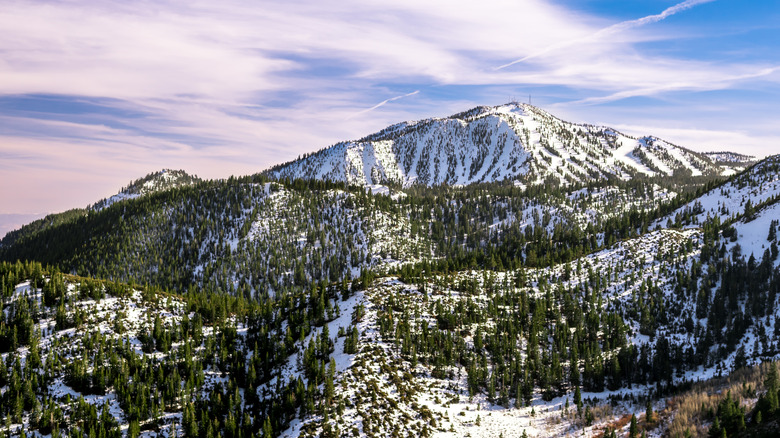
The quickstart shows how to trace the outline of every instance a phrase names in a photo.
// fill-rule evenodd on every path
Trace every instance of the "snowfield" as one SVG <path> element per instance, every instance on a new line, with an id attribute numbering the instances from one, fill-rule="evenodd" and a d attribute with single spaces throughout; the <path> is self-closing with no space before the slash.
<path id="1" fill-rule="evenodd" d="M 519 179 L 525 183 L 542 183 L 551 176 L 565 185 L 616 176 L 627 181 L 636 175 L 657 176 L 670 176 L 679 171 L 687 171 L 693 176 L 729 174 L 731 165 L 739 165 L 740 161 L 729 160 L 716 162 L 709 156 L 696 153 L 654 137 L 633 138 L 606 127 L 574 124 L 561 120 L 538 108 L 527 104 L 513 103 L 494 107 L 480 107 L 449 117 L 398 124 L 359 140 L 342 142 L 293 162 L 272 168 L 266 173 L 277 178 L 311 178 L 346 182 L 369 186 L 391 181 L 407 187 L 414 184 L 462 186 L 477 182 L 487 182 Z M 726 157 L 721 154 L 713 157 L 720 159 Z"/>

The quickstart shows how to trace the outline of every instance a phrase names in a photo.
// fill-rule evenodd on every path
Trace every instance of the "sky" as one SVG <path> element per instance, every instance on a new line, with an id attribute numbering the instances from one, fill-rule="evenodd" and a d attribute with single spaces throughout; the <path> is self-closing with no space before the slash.
<path id="1" fill-rule="evenodd" d="M 162 168 L 183 169 L 206 179 L 251 174 L 343 140 L 357 139 L 399 121 L 447 116 L 476 106 L 528 101 L 568 121 L 607 125 L 631 135 L 653 135 L 698 151 L 726 150 L 762 156 L 780 152 L 780 3 L 775 0 L 448 0 L 226 1 L 26 1 L 4 0 L 0 13 L 0 223 L 0 235 L 32 217 L 87 205 L 113 194 L 130 181 Z"/>

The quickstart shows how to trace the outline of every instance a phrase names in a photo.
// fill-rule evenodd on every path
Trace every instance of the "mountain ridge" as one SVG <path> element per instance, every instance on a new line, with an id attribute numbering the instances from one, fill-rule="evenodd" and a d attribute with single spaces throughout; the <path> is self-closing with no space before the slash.
<path id="1" fill-rule="evenodd" d="M 143 177 L 135 179 L 120 189 L 118 193 L 107 198 L 102 199 L 84 208 L 76 208 L 58 213 L 51 213 L 42 218 L 27 223 L 0 236 L 0 247 L 13 245 L 19 237 L 33 234 L 66 221 L 70 221 L 76 218 L 85 216 L 91 212 L 97 212 L 109 207 L 115 203 L 140 197 L 178 187 L 196 184 L 203 181 L 195 175 L 190 175 L 184 170 L 162 169 L 158 171 L 152 172 Z"/>
<path id="2" fill-rule="evenodd" d="M 484 157 L 455 158 L 460 170 L 491 177 L 493 135 L 488 130 L 515 122 L 537 141 L 528 152 L 528 169 L 538 173 L 513 182 L 477 181 L 470 185 L 368 184 L 259 175 L 165 186 L 167 170 L 137 180 L 107 206 L 51 218 L 46 227 L 27 229 L 0 252 L 0 414 L 12 421 L 5 431 L 20 437 L 23 430 L 58 436 L 61 429 L 106 436 L 324 436 L 525 437 L 626 435 L 631 423 L 649 436 L 711 436 L 733 435 L 739 426 L 766 429 L 780 419 L 780 410 L 768 402 L 779 388 L 761 378 L 780 356 L 780 156 L 769 157 L 728 178 L 694 153 L 651 136 L 632 138 L 603 127 L 568 124 L 545 113 L 511 115 L 512 108 L 481 107 L 459 114 L 460 119 L 396 124 L 364 142 L 398 142 L 421 153 L 409 158 L 415 170 L 426 148 L 415 148 L 418 133 L 451 132 L 482 143 Z M 674 397 L 701 380 L 752 375 L 731 386 L 686 410 L 674 406 Z M 573 166 L 557 170 L 554 158 L 569 159 L 582 151 L 606 161 L 579 180 Z M 502 150 L 498 162 L 512 154 Z"/>
<path id="3" fill-rule="evenodd" d="M 652 136 L 632 137 L 609 127 L 567 122 L 541 109 L 527 104 L 512 103 L 493 107 L 479 106 L 451 116 L 398 123 L 354 141 L 345 141 L 268 169 L 263 173 L 276 178 L 305 178 L 326 179 L 364 185 L 394 183 L 405 187 L 413 184 L 432 185 L 467 185 L 471 183 L 516 180 L 526 184 L 538 184 L 551 180 L 567 185 L 615 177 L 626 180 L 636 177 L 671 176 L 677 172 L 690 172 L 691 176 L 720 175 L 732 167 L 742 168 L 746 161 L 739 154 L 723 153 L 714 156 L 720 161 Z"/>
<path id="4" fill-rule="evenodd" d="M 186 185 L 191 185 L 203 181 L 196 175 L 191 175 L 183 170 L 175 170 L 163 168 L 159 171 L 152 172 L 143 177 L 137 179 L 130 182 L 127 186 L 122 188 L 117 194 L 99 201 L 89 207 L 90 210 L 99 210 L 108 207 L 114 203 L 127 199 L 132 199 L 152 193 Z"/>

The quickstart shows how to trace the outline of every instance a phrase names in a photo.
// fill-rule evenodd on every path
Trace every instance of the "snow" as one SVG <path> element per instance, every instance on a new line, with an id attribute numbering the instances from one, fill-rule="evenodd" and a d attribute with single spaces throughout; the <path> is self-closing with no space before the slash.
<path id="1" fill-rule="evenodd" d="M 378 184 L 373 184 L 371 185 L 367 185 L 366 188 L 374 195 L 389 195 L 390 193 L 390 189 L 386 186 Z"/>
<path id="2" fill-rule="evenodd" d="M 756 161 L 757 157 L 753 156 L 747 155 L 731 152 L 710 152 L 704 154 L 714 161 L 727 163 L 742 164 L 746 164 L 751 162 Z"/>
<path id="3" fill-rule="evenodd" d="M 673 170 L 652 153 L 648 149 L 648 145 L 645 139 L 641 139 L 638 144 L 644 147 L 645 157 L 652 163 L 653 167 L 658 169 L 664 174 L 671 175 Z"/>
<path id="4" fill-rule="evenodd" d="M 161 171 L 155 172 L 131 183 L 129 187 L 110 197 L 102 200 L 88 207 L 95 211 L 99 211 L 109 207 L 116 203 L 133 199 L 152 193 L 182 184 L 189 184 L 189 176 L 185 172 L 180 170 L 176 171 L 168 169 L 162 169 Z"/>
<path id="5" fill-rule="evenodd" d="M 425 418 L 419 409 L 429 412 L 432 419 L 430 430 L 435 437 L 521 437 L 524 431 L 528 437 L 569 436 L 573 434 L 596 435 L 606 423 L 640 409 L 627 403 L 621 403 L 615 408 L 606 408 L 608 413 L 601 422 L 589 427 L 573 426 L 579 422 L 574 415 L 576 411 L 571 391 L 546 403 L 537 392 L 530 406 L 508 408 L 490 403 L 483 393 L 468 398 L 465 370 L 457 366 L 449 371 L 457 377 L 442 380 L 430 376 L 430 370 L 421 364 L 414 368 L 398 355 L 396 347 L 379 337 L 377 310 L 387 306 L 382 300 L 392 294 L 396 300 L 410 300 L 421 304 L 421 293 L 416 286 L 408 285 L 395 278 L 386 278 L 357 298 L 366 304 L 366 316 L 360 326 L 360 352 L 338 367 L 337 384 L 340 396 L 347 400 L 345 412 L 330 421 L 346 433 L 354 429 L 365 433 L 366 419 L 372 411 L 379 410 L 381 418 L 378 433 L 386 436 L 404 416 L 402 429 L 414 434 L 415 427 L 422 427 L 421 419 Z M 643 396 L 652 388 L 636 384 L 632 389 L 623 389 L 614 392 L 584 393 L 582 398 L 606 401 L 609 396 L 629 394 Z M 458 299 L 459 291 L 437 289 L 429 284 L 427 300 Z M 322 420 L 318 417 L 294 420 L 282 437 L 296 437 L 308 422 Z M 426 303 L 409 310 L 416 315 L 416 321 L 427 320 L 433 321 L 427 310 L 433 305 Z M 691 235 L 692 231 L 678 232 L 661 231 L 653 234 L 659 244 L 672 240 L 667 237 L 676 234 L 683 236 Z M 409 399 L 401 399 L 399 384 L 417 387 Z M 478 282 L 482 273 L 472 272 L 458 275 L 473 275 Z M 365 404 L 369 393 L 378 400 Z M 403 373 L 405 377 L 400 381 L 393 380 Z M 336 354 L 337 364 L 344 359 Z M 600 253 L 601 259 L 608 259 L 608 255 Z M 471 296 L 478 301 L 481 297 Z"/>
<path id="6" fill-rule="evenodd" d="M 98 211 L 109 207 L 115 203 L 138 198 L 143 195 L 134 193 L 128 193 L 120 192 L 108 198 L 95 209 Z"/>
<path id="7" fill-rule="evenodd" d="M 354 356 L 349 354 L 343 353 L 345 337 L 337 338 L 339 327 L 346 329 L 351 325 L 351 316 L 355 306 L 363 301 L 363 292 L 358 292 L 346 300 L 338 303 L 341 313 L 336 319 L 327 323 L 329 335 L 333 338 L 336 338 L 334 344 L 334 352 L 331 356 L 336 361 L 336 371 L 341 374 L 352 365 Z M 298 365 L 300 351 L 291 355 L 288 359 L 287 363 L 281 367 L 279 375 L 266 384 L 257 388 L 258 393 L 262 393 L 263 389 L 270 389 L 275 387 L 278 378 L 285 382 L 299 378 L 303 378 L 303 371 Z M 314 328 L 300 345 L 302 349 L 308 346 L 310 341 L 322 333 L 323 328 Z"/>
<path id="8" fill-rule="evenodd" d="M 548 176 L 554 176 L 565 184 L 605 178 L 612 175 L 625 179 L 631 178 L 627 170 L 650 176 L 657 174 L 634 155 L 634 149 L 641 147 L 649 161 L 664 174 L 671 175 L 676 168 L 689 169 L 693 175 L 703 175 L 702 169 L 721 171 L 714 162 L 696 157 L 683 149 L 653 137 L 634 139 L 609 128 L 575 124 L 563 121 L 531 105 L 514 103 L 495 107 L 480 107 L 459 115 L 396 125 L 360 140 L 343 142 L 269 172 L 271 176 L 328 179 L 366 185 L 377 185 L 387 181 L 399 182 L 406 187 L 414 184 L 463 186 L 472 183 L 523 179 L 522 183 L 542 184 Z M 672 158 L 667 162 L 656 155 L 663 153 Z M 649 147 L 646 141 L 652 141 L 654 145 Z"/>
<path id="9" fill-rule="evenodd" d="M 742 253 L 745 257 L 749 258 L 751 254 L 755 256 L 757 263 L 761 261 L 765 251 L 769 249 L 771 243 L 767 238 L 769 234 L 769 229 L 772 222 L 780 220 L 780 203 L 776 203 L 759 211 L 754 219 L 748 222 L 741 220 L 734 225 L 738 238 L 737 242 L 727 242 L 727 249 L 730 250 L 739 243 Z M 776 266 L 780 266 L 780 257 L 772 263 Z"/>
<path id="10" fill-rule="evenodd" d="M 679 208 L 672 213 L 654 223 L 653 227 L 665 227 L 670 219 L 673 223 L 678 215 L 688 211 L 700 211 L 695 216 L 693 225 L 702 224 L 708 217 L 713 218 L 718 217 L 722 223 L 743 213 L 748 200 L 755 206 L 780 195 L 780 172 L 773 170 L 780 162 L 780 156 L 766 160 L 746 172 L 733 178 L 722 185 L 711 190 L 698 198 Z"/>
<path id="11" fill-rule="evenodd" d="M 691 171 L 692 176 L 701 176 L 704 174 L 697 167 L 693 165 L 686 156 L 681 153 L 680 149 L 669 144 L 661 141 L 662 147 L 674 158 L 683 164 L 683 166 Z"/>
<path id="12" fill-rule="evenodd" d="M 140 291 L 133 291 L 128 298 L 107 297 L 98 301 L 80 298 L 75 279 L 65 275 L 66 293 L 73 302 L 70 312 L 77 308 L 84 311 L 85 319 L 82 327 L 56 331 L 53 315 L 49 312 L 43 313 L 36 327 L 41 335 L 39 342 L 41 358 L 45 366 L 54 348 L 62 362 L 61 367 L 68 361 L 81 358 L 74 356 L 80 352 L 80 345 L 85 334 L 101 333 L 111 339 L 136 345 L 135 354 L 151 357 L 161 357 L 162 353 L 157 352 L 148 354 L 141 351 L 138 335 L 141 330 L 148 330 L 154 317 L 158 315 L 166 326 L 177 325 L 184 310 L 184 304 L 177 299 L 169 297 L 162 298 L 155 303 L 145 301 Z M 124 413 L 114 392 L 110 391 L 106 395 L 83 394 L 66 384 L 61 373 L 55 372 L 54 381 L 47 387 L 47 395 L 63 405 L 68 398 L 73 402 L 79 398 L 101 409 L 104 404 L 108 405 L 110 414 L 121 424 L 126 422 Z M 32 289 L 29 280 L 16 285 L 11 300 L 27 297 L 37 300 L 42 307 L 42 289 Z M 21 347 L 14 352 L 2 353 L 0 359 L 7 362 L 13 355 L 24 365 L 30 348 Z M 180 420 L 180 414 L 168 412 L 161 416 L 169 421 Z M 121 319 L 124 328 L 121 334 L 114 332 L 116 319 Z M 29 419 L 25 417 L 25 428 Z M 126 423 L 122 428 L 127 429 Z M 167 436 L 167 429 L 163 436 Z M 147 432 L 145 436 L 152 436 Z"/>

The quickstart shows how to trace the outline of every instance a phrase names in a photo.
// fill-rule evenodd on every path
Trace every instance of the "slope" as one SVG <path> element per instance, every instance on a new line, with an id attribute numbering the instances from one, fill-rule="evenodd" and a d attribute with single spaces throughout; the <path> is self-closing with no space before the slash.
<path id="1" fill-rule="evenodd" d="M 296 183 L 285 186 L 260 178 L 256 181 L 246 178 L 206 182 L 193 186 L 181 186 L 112 204 L 107 207 L 25 236 L 0 251 L 2 260 L 36 260 L 64 271 L 99 278 L 147 283 L 182 292 L 193 286 L 244 296 L 273 293 L 281 289 L 300 288 L 320 280 L 333 281 L 360 276 L 361 270 L 394 259 L 413 259 L 413 253 L 430 254 L 430 248 L 410 234 L 411 228 L 407 218 L 399 214 L 398 208 L 388 197 L 367 195 L 362 188 L 352 188 L 322 183 Z"/>
<path id="2" fill-rule="evenodd" d="M 364 292 L 368 302 L 359 326 L 359 350 L 352 367 L 336 378 L 345 384 L 337 399 L 347 408 L 337 415 L 301 417 L 283 436 L 311 436 L 336 431 L 364 436 L 398 434 L 437 436 L 599 436 L 614 428 L 625 431 L 634 412 L 649 436 L 661 436 L 674 422 L 676 411 L 664 409 L 663 416 L 651 419 L 641 416 L 648 403 L 660 411 L 676 392 L 695 382 L 726 375 L 743 367 L 780 358 L 780 272 L 776 247 L 780 216 L 777 201 L 770 201 L 754 212 L 741 213 L 725 225 L 716 218 L 703 222 L 701 228 L 660 229 L 564 264 L 539 269 L 447 271 L 439 264 L 403 266 L 396 277 L 386 277 Z M 743 178 L 761 178 L 765 172 L 777 173 L 771 166 Z M 742 251 L 742 247 L 763 250 L 763 257 Z M 713 425 L 711 413 L 703 431 Z"/>
<path id="3" fill-rule="evenodd" d="M 196 184 L 203 181 L 196 176 L 192 176 L 181 170 L 164 169 L 150 174 L 131 182 L 117 193 L 109 198 L 103 199 L 84 209 L 72 209 L 61 213 L 51 214 L 41 219 L 32 222 L 8 233 L 0 239 L 0 248 L 12 246 L 18 240 L 30 237 L 48 228 L 75 221 L 88 215 L 90 211 L 98 211 L 106 208 L 119 201 L 136 198 L 178 187 Z"/>
<path id="4" fill-rule="evenodd" d="M 11 247 L 17 255 L 41 259 L 101 277 L 172 286 L 179 295 L 136 285 L 46 273 L 39 264 L 0 263 L 3 312 L 0 324 L 0 406 L 15 436 L 23 428 L 44 434 L 73 427 L 102 429 L 106 435 L 145 433 L 205 435 L 336 436 L 532 436 L 600 435 L 608 428 L 625 429 L 633 412 L 647 433 L 661 435 L 674 415 L 671 411 L 653 421 L 641 416 L 648 402 L 660 411 L 669 397 L 694 382 L 779 357 L 780 275 L 776 255 L 778 212 L 776 197 L 753 188 L 770 186 L 780 172 L 771 158 L 690 202 L 649 181 L 614 182 L 566 191 L 500 184 L 406 189 L 403 196 L 370 195 L 363 188 L 313 181 L 276 182 L 257 177 L 183 186 L 116 203 L 76 221 L 47 229 Z M 680 229 L 663 227 L 681 210 L 722 193 L 721 205 L 733 196 L 754 198 L 756 208 L 694 222 L 680 217 Z M 663 216 L 659 203 L 675 215 Z"/>
<path id="5" fill-rule="evenodd" d="M 477 182 L 501 181 L 506 179 L 519 180 L 527 184 L 551 180 L 566 185 L 613 178 L 626 180 L 639 176 L 693 176 L 718 175 L 725 172 L 712 158 L 652 137 L 632 138 L 607 127 L 568 123 L 532 105 L 513 103 L 495 107 L 480 107 L 445 118 L 400 123 L 359 140 L 340 143 L 290 163 L 283 164 L 266 171 L 267 175 L 278 178 L 313 178 L 369 185 L 382 183 L 434 185 L 465 185 Z"/>
<path id="6" fill-rule="evenodd" d="M 726 181 L 694 200 L 685 204 L 664 218 L 659 219 L 656 225 L 661 226 L 668 225 L 672 223 L 678 226 L 696 226 L 705 222 L 709 218 L 716 218 L 721 223 L 731 221 L 747 212 L 749 213 L 766 204 L 775 202 L 780 195 L 780 155 L 775 155 L 760 161 L 741 173 L 731 177 Z"/>
<path id="7" fill-rule="evenodd" d="M 697 381 L 777 358 L 780 353 L 780 272 L 777 254 L 779 157 L 771 157 L 696 197 L 661 179 L 607 177 L 563 187 L 492 182 L 459 187 L 414 185 L 374 194 L 359 186 L 313 180 L 273 180 L 263 175 L 179 186 L 118 202 L 21 237 L 0 252 L 0 282 L 0 409 L 9 422 L 6 432 L 20 436 L 22 427 L 45 435 L 57 429 L 92 429 L 108 436 L 146 434 L 177 435 L 356 436 L 598 436 L 608 429 L 626 429 L 632 412 L 651 436 L 664 433 L 674 412 L 653 420 L 639 414 L 649 405 L 659 410 L 670 397 Z M 644 166 L 647 173 L 672 169 L 670 145 L 645 137 L 640 150 L 655 151 Z M 55 268 L 47 273 L 38 263 L 19 263 L 16 259 L 37 260 Z M 60 275 L 56 269 L 102 279 Z M 680 156 L 694 167 L 694 158 Z"/>
<path id="8" fill-rule="evenodd" d="M 90 207 L 93 210 L 99 210 L 108 207 L 114 203 L 122 200 L 135 198 L 157 192 L 164 191 L 168 189 L 183 186 L 196 184 L 203 181 L 196 176 L 188 174 L 182 170 L 163 169 L 159 171 L 150 173 L 143 177 L 129 183 L 127 187 L 123 187 L 118 193 L 108 198 L 99 201 Z"/>

